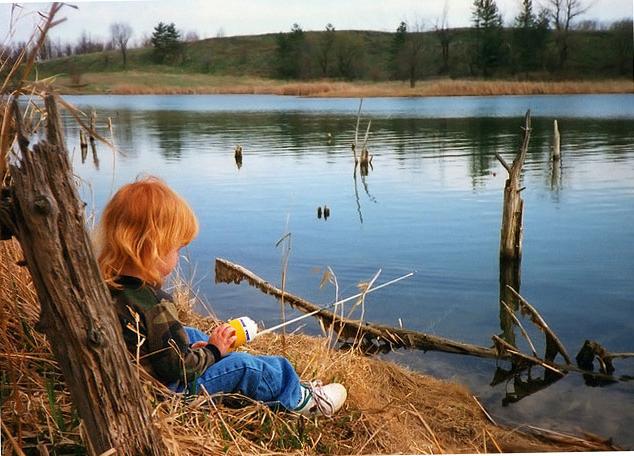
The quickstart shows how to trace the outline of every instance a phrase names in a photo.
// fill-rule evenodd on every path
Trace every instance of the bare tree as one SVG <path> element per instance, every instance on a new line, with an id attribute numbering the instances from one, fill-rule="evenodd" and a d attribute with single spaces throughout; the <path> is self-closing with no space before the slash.
<path id="1" fill-rule="evenodd" d="M 632 57 L 634 49 L 634 44 L 632 38 L 632 32 L 634 29 L 634 24 L 632 18 L 627 18 L 615 22 L 610 26 L 611 44 L 616 56 L 618 70 L 620 74 L 624 76 L 629 74 L 630 78 L 633 73 L 633 62 Z"/>
<path id="2" fill-rule="evenodd" d="M 123 65 L 125 69 L 127 62 L 127 46 L 128 42 L 131 37 L 133 32 L 132 28 L 129 24 L 125 23 L 121 23 L 117 22 L 110 25 L 110 29 L 112 37 L 112 42 L 121 50 L 123 61 Z"/>
<path id="3" fill-rule="evenodd" d="M 88 32 L 84 30 L 81 35 L 76 44 L 73 51 L 74 54 L 84 54 L 100 52 L 104 50 L 105 46 L 103 42 L 99 38 L 95 38 Z"/>
<path id="4" fill-rule="evenodd" d="M 320 37 L 318 52 L 318 59 L 320 67 L 322 72 L 322 76 L 328 76 L 329 70 L 330 59 L 330 55 L 335 43 L 335 30 L 334 26 L 330 22 L 326 26 L 325 30 Z"/>
<path id="5" fill-rule="evenodd" d="M 441 46 L 443 64 L 440 70 L 440 73 L 447 73 L 449 69 L 449 54 L 450 44 L 453 39 L 453 34 L 449 28 L 448 19 L 448 2 L 445 0 L 442 16 L 436 24 L 435 31 Z"/>
<path id="6" fill-rule="evenodd" d="M 589 9 L 589 5 L 584 4 L 584 0 L 547 0 L 547 7 L 551 18 L 551 22 L 555 29 L 555 39 L 559 54 L 559 68 L 562 68 L 567 61 L 569 48 L 569 33 L 573 20 L 577 17 L 583 14 Z"/>
<path id="7" fill-rule="evenodd" d="M 52 50 L 53 46 L 52 41 L 50 37 L 46 37 L 39 50 L 38 55 L 39 59 L 42 60 L 48 60 L 52 58 L 53 57 Z"/>
<path id="8" fill-rule="evenodd" d="M 364 43 L 362 39 L 359 35 L 348 32 L 340 33 L 336 36 L 335 45 L 335 50 L 336 64 L 339 75 L 344 78 L 350 80 L 354 79 L 363 73 L 364 59 L 365 55 L 364 48 Z"/>
<path id="9" fill-rule="evenodd" d="M 189 42 L 193 42 L 201 40 L 199 34 L 195 31 L 189 31 L 187 32 L 186 32 L 184 36 L 185 36 L 184 41 Z"/>
<path id="10" fill-rule="evenodd" d="M 424 27 L 422 21 L 416 21 L 415 23 L 408 27 L 408 31 L 402 51 L 401 58 L 407 74 L 410 83 L 410 87 L 414 88 L 419 75 L 422 61 L 422 52 L 424 44 Z"/>

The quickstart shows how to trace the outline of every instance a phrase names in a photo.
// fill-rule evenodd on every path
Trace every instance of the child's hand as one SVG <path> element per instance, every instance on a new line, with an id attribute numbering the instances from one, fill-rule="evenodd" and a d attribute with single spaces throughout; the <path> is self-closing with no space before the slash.
<path id="1" fill-rule="evenodd" d="M 212 334 L 209 339 L 209 343 L 215 345 L 219 350 L 222 356 L 225 356 L 229 351 L 231 347 L 235 342 L 237 338 L 235 328 L 234 328 L 228 324 L 224 324 L 217 327 L 213 330 Z"/>
<path id="2" fill-rule="evenodd" d="M 203 348 L 209 343 L 205 341 L 199 341 L 194 343 L 192 343 L 190 348 L 192 349 L 196 349 Z"/>

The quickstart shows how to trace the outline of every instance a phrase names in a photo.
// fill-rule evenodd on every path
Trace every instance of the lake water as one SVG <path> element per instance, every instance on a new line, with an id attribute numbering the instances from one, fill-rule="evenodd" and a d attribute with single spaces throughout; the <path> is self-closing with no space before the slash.
<path id="1" fill-rule="evenodd" d="M 334 287 L 318 287 L 325 267 L 333 268 L 343 297 L 356 292 L 356 284 L 382 270 L 377 284 L 414 270 L 416 276 L 368 296 L 364 318 L 489 347 L 493 334 L 500 334 L 499 238 L 505 171 L 493 155 L 496 151 L 511 162 L 520 144 L 524 111 L 532 109 L 533 132 L 523 175 L 525 213 L 521 292 L 540 312 L 574 357 L 586 338 L 596 340 L 612 352 L 634 352 L 634 95 L 607 95 L 519 97 L 381 98 L 364 100 L 360 131 L 372 120 L 369 147 L 374 165 L 367 176 L 355 175 L 351 147 L 359 100 L 224 95 L 220 96 L 92 96 L 68 97 L 78 108 L 98 110 L 98 130 L 106 135 L 105 120 L 111 116 L 118 152 L 116 156 L 100 145 L 100 170 L 89 160 L 81 164 L 77 129 L 67 117 L 66 132 L 77 174 L 90 184 L 81 194 L 100 211 L 112 190 L 143 172 L 161 176 L 189 201 L 200 218 L 201 233 L 187 250 L 189 261 L 183 261 L 186 276 L 195 270 L 195 285 L 221 319 L 247 314 L 269 326 L 279 322 L 279 303 L 247 285 L 214 285 L 214 257 L 223 257 L 243 265 L 271 282 L 280 284 L 282 249 L 274 244 L 287 232 L 293 233 L 286 289 L 318 303 L 333 301 Z M 512 404 L 505 400 L 522 388 L 512 379 L 490 387 L 497 363 L 463 356 L 403 350 L 383 356 L 414 369 L 467 384 L 497 420 L 510 424 L 526 423 L 563 431 L 588 430 L 634 448 L 634 382 L 624 381 L 600 387 L 587 387 L 582 377 L 574 373 Z M 549 156 L 554 118 L 559 121 L 562 139 L 562 163 L 554 168 Z M 634 376 L 634 359 L 615 361 L 616 376 Z M 233 152 L 236 143 L 243 145 L 243 165 L 237 168 Z M 317 207 L 327 205 L 332 213 L 327 220 L 317 218 Z M 319 330 L 312 321 L 303 330 L 314 334 Z M 543 338 L 531 328 L 535 342 Z"/>

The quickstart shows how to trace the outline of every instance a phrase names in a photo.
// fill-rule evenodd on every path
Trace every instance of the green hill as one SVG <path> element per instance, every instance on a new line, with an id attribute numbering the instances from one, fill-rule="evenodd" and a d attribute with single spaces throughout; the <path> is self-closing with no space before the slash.
<path id="1" fill-rule="evenodd" d="M 134 49 L 129 50 L 127 70 L 183 72 L 219 75 L 237 75 L 276 78 L 280 57 L 277 52 L 277 34 L 215 38 L 183 44 L 182 55 L 168 65 L 156 65 L 152 48 Z M 568 61 L 563 69 L 556 69 L 557 50 L 552 35 L 547 41 L 542 53 L 542 64 L 531 73 L 535 76 L 557 79 L 561 78 L 588 79 L 608 77 L 632 77 L 632 36 L 625 37 L 625 48 L 623 37 L 612 31 L 572 31 L 570 38 L 570 48 Z M 327 77 L 340 77 L 340 67 L 344 66 L 347 57 L 356 68 L 349 78 L 380 81 L 391 79 L 390 52 L 395 34 L 371 31 L 336 31 Z M 68 73 L 70 69 L 84 73 L 119 71 L 123 70 L 121 54 L 117 51 L 107 51 L 100 53 L 79 55 L 42 62 L 39 67 L 42 74 Z M 453 29 L 450 47 L 448 76 L 455 77 L 477 76 L 472 67 L 474 34 L 473 29 Z M 319 78 L 324 76 L 318 63 L 321 43 L 325 32 L 304 32 L 305 42 L 299 57 L 302 69 L 300 78 Z M 439 75 L 442 65 L 441 50 L 438 38 L 434 31 L 421 34 L 423 46 L 420 56 L 420 79 Z M 506 29 L 504 49 L 506 53 L 494 75 L 505 77 L 519 75 L 518 64 L 515 58 L 510 29 Z"/>

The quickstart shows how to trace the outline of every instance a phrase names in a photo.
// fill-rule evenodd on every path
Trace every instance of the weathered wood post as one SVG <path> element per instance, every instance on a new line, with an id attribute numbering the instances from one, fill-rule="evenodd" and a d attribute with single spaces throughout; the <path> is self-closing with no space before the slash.
<path id="1" fill-rule="evenodd" d="M 0 223 L 19 240 L 41 304 L 39 329 L 45 333 L 61 368 L 73 402 L 87 432 L 87 452 L 92 455 L 100 455 L 114 449 L 118 455 L 165 455 L 168 451 L 151 417 L 149 405 L 132 367 L 108 290 L 101 278 L 85 227 L 83 210 L 72 179 L 71 169 L 64 143 L 54 95 L 46 95 L 45 100 L 47 115 L 47 136 L 45 141 L 31 146 L 22 131 L 17 101 L 12 102 L 20 152 L 19 160 L 9 166 L 11 186 L 4 189 L 0 209 Z"/>
<path id="2" fill-rule="evenodd" d="M 554 120 L 553 129 L 552 152 L 552 161 L 556 161 L 560 160 L 561 156 L 560 149 L 560 133 L 558 128 L 558 124 L 557 120 Z"/>
<path id="3" fill-rule="evenodd" d="M 525 116 L 524 136 L 522 144 L 511 166 L 496 152 L 496 156 L 501 163 L 508 172 L 509 176 L 505 184 L 500 247 L 500 255 L 501 259 L 513 260 L 520 260 L 522 252 L 522 233 L 523 211 L 523 201 L 520 194 L 523 188 L 520 188 L 520 182 L 522 167 L 527 151 L 530 138 L 531 128 L 530 109 Z"/>
<path id="4" fill-rule="evenodd" d="M 87 147 L 86 136 L 84 133 L 83 129 L 80 129 L 79 133 L 80 143 L 80 147 L 82 164 L 84 164 L 87 156 Z"/>

